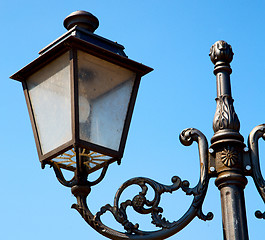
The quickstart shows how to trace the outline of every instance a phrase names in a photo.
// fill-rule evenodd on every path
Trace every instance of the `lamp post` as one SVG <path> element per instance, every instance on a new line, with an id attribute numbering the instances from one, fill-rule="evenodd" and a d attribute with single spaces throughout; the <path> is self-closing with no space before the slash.
<path id="1" fill-rule="evenodd" d="M 68 31 L 41 51 L 39 57 L 10 77 L 22 82 L 38 152 L 39 158 L 43 167 L 48 164 L 52 166 L 59 181 L 65 186 L 70 187 L 78 202 L 71 207 L 76 209 L 88 224 L 101 234 L 111 239 L 164 239 L 175 234 L 185 227 L 196 217 L 205 221 L 213 219 L 213 213 L 205 214 L 201 211 L 210 178 L 216 178 L 215 183 L 220 191 L 223 223 L 224 239 L 231 240 L 248 239 L 248 233 L 244 195 L 244 189 L 247 183 L 246 176 L 251 176 L 263 200 L 265 201 L 265 182 L 260 171 L 258 147 L 258 141 L 262 136 L 265 140 L 265 124 L 255 127 L 250 133 L 247 145 L 239 131 L 240 123 L 234 108 L 230 82 L 231 69 L 230 64 L 233 58 L 232 46 L 223 41 L 218 41 L 211 47 L 210 57 L 214 65 L 217 87 L 217 107 L 213 122 L 214 133 L 209 149 L 206 137 L 197 129 L 189 128 L 182 131 L 180 135 L 180 140 L 183 145 L 188 146 L 194 142 L 198 142 L 200 162 L 200 176 L 198 184 L 191 189 L 188 181 L 182 181 L 179 177 L 173 176 L 171 185 L 164 185 L 150 179 L 141 177 L 131 179 L 125 182 L 118 190 L 115 197 L 113 206 L 108 204 L 102 207 L 96 214 L 92 214 L 87 205 L 86 200 L 93 186 L 102 181 L 107 171 L 109 164 L 121 161 L 139 84 L 142 76 L 153 70 L 149 67 L 128 59 L 123 50 L 123 46 L 101 37 L 93 33 L 99 24 L 96 17 L 86 11 L 78 11 L 69 15 L 63 22 Z M 166 192 L 172 192 L 180 189 L 188 195 L 193 195 L 193 200 L 190 206 L 179 220 L 171 222 L 167 221 L 162 215 L 163 209 L 159 206 L 161 195 Z M 129 219 L 126 211 L 128 207 L 132 207 L 138 214 L 151 214 L 152 222 L 159 229 L 155 231 L 141 231 L 138 224 L 132 223 Z M 125 232 L 120 232 L 110 228 L 102 223 L 101 216 L 109 210 L 117 222 L 124 226 Z M 123 192 L 131 185 L 139 185 L 142 191 L 130 200 L 120 202 L 120 198 Z M 64 178 L 62 169 L 74 172 L 74 177 L 68 181 Z M 95 171 L 101 171 L 100 176 L 94 181 L 88 181 L 88 176 Z M 152 188 L 155 192 L 153 200 L 147 199 L 148 186 Z M 257 210 L 256 217 L 265 219 L 265 214 Z"/>

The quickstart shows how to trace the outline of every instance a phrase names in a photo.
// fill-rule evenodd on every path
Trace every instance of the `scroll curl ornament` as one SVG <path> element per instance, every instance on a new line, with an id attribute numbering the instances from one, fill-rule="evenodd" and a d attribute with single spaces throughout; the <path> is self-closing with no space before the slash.
<path id="1" fill-rule="evenodd" d="M 202 209 L 202 204 L 204 200 L 205 195 L 207 191 L 209 181 L 208 170 L 208 143 L 206 137 L 198 130 L 194 128 L 189 128 L 184 130 L 183 130 L 180 135 L 180 140 L 183 145 L 188 146 L 192 144 L 195 140 L 198 144 L 199 155 L 200 163 L 200 178 L 198 183 L 194 188 L 190 188 L 189 185 L 190 185 L 188 181 L 183 181 L 182 186 L 182 190 L 188 195 L 194 195 L 193 205 L 199 208 L 197 215 L 200 219 L 205 220 L 210 220 L 213 218 L 213 214 L 210 212 L 206 215 L 203 214 Z"/>
<path id="2" fill-rule="evenodd" d="M 197 142 L 199 147 L 200 165 L 200 178 L 198 184 L 193 188 L 189 188 L 189 181 L 183 181 L 178 177 L 175 176 L 171 179 L 172 183 L 171 185 L 165 185 L 148 178 L 139 177 L 128 180 L 120 187 L 116 193 L 113 207 L 109 204 L 102 207 L 99 212 L 94 215 L 91 213 L 86 203 L 86 198 L 90 191 L 90 186 L 87 186 L 88 190 L 86 191 L 80 191 L 77 189 L 87 187 L 85 186 L 73 186 L 72 191 L 77 199 L 77 203 L 72 206 L 78 211 L 88 224 L 101 234 L 111 239 L 119 240 L 132 239 L 142 240 L 151 239 L 153 240 L 164 239 L 173 235 L 185 227 L 197 216 L 204 221 L 213 219 L 213 214 L 211 213 L 204 215 L 202 211 L 202 206 L 206 193 L 209 181 L 208 172 L 208 144 L 204 135 L 200 131 L 190 128 L 183 131 L 180 135 L 180 141 L 185 145 L 191 145 L 193 141 Z M 170 222 L 162 216 L 163 209 L 159 206 L 162 193 L 171 193 L 181 188 L 187 195 L 193 195 L 194 198 L 189 208 L 179 220 Z M 128 207 L 132 207 L 138 214 L 151 214 L 152 222 L 155 226 L 160 228 L 160 230 L 154 231 L 143 231 L 139 229 L 139 224 L 135 224 L 129 221 L 126 211 Z M 101 220 L 101 216 L 108 211 L 111 212 L 117 222 L 119 222 L 124 228 L 126 232 L 120 232 L 112 229 L 103 224 Z M 127 200 L 121 203 L 119 201 L 121 196 L 125 189 L 133 185 L 140 185 L 141 191 L 130 200 Z M 154 196 L 152 200 L 147 199 L 148 186 L 154 190 Z"/>
<path id="3" fill-rule="evenodd" d="M 265 204 L 265 181 L 263 177 L 261 172 L 260 165 L 259 157 L 258 140 L 262 137 L 265 141 L 265 124 L 262 124 L 257 126 L 253 129 L 249 135 L 248 141 L 248 145 L 250 152 L 250 156 L 252 167 L 252 172 L 253 172 L 252 176 L 255 183 L 257 189 L 260 195 L 264 202 Z M 261 211 L 256 211 L 255 213 L 255 217 L 265 219 L 265 212 L 262 213 Z"/>

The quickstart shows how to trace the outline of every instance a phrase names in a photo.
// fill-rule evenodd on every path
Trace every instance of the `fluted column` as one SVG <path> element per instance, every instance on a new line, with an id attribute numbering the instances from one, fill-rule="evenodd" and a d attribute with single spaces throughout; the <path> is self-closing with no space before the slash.
<path id="1" fill-rule="evenodd" d="M 217 93 L 216 104 L 217 102 L 216 112 L 214 116 L 213 125 L 214 135 L 211 140 L 211 148 L 214 150 L 212 154 L 214 155 L 217 175 L 215 183 L 220 191 L 221 199 L 223 225 L 224 239 L 227 240 L 248 240 L 248 235 L 246 215 L 244 193 L 244 189 L 247 183 L 247 179 L 244 175 L 243 168 L 243 158 L 244 140 L 242 136 L 239 132 L 240 128 L 240 123 L 234 108 L 233 103 L 234 101 L 232 97 L 230 79 L 230 75 L 232 71 L 230 64 L 233 58 L 233 52 L 231 46 L 224 41 L 217 41 L 211 48 L 210 53 L 210 57 L 215 66 L 214 69 L 214 74 L 216 75 Z"/>

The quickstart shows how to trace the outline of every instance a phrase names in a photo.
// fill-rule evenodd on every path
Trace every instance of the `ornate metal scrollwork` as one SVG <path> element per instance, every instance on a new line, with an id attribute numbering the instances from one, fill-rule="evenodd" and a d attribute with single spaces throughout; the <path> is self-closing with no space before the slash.
<path id="1" fill-rule="evenodd" d="M 211 213 L 204 215 L 202 211 L 202 206 L 206 193 L 209 181 L 208 172 L 208 144 L 206 138 L 201 132 L 192 128 L 190 128 L 183 131 L 180 135 L 180 141 L 186 146 L 190 145 L 195 141 L 198 143 L 201 169 L 199 183 L 194 187 L 190 189 L 188 181 L 181 181 L 180 177 L 173 176 L 171 185 L 164 185 L 148 178 L 139 177 L 128 180 L 118 189 L 114 199 L 114 205 L 112 206 L 108 204 L 101 208 L 99 212 L 94 215 L 91 213 L 86 203 L 86 198 L 90 191 L 91 185 L 81 186 L 76 185 L 71 189 L 77 199 L 77 203 L 72 206 L 78 211 L 88 224 L 92 226 L 96 230 L 103 235 L 109 238 L 117 240 L 130 239 L 164 239 L 174 234 L 182 229 L 190 223 L 196 216 L 205 221 L 213 219 L 213 214 Z M 170 222 L 162 216 L 163 209 L 159 205 L 162 194 L 167 192 L 171 193 L 181 188 L 187 195 L 193 195 L 194 198 L 189 208 L 179 220 Z M 129 206 L 133 208 L 138 214 L 151 214 L 152 222 L 156 227 L 160 228 L 160 230 L 154 231 L 143 231 L 139 229 L 139 224 L 135 224 L 129 221 L 126 211 Z M 101 216 L 108 211 L 111 212 L 114 217 L 124 228 L 126 232 L 124 233 L 114 230 L 104 225 L 101 220 Z M 138 194 L 131 199 L 121 203 L 119 201 L 121 196 L 125 189 L 132 185 L 136 185 L 140 186 L 141 190 Z M 148 200 L 146 196 L 148 191 L 149 185 L 154 191 L 154 196 L 152 200 Z M 87 191 L 83 191 L 85 187 Z"/>
<path id="2" fill-rule="evenodd" d="M 265 141 L 265 124 L 262 124 L 257 126 L 253 129 L 249 135 L 248 142 L 248 146 L 249 146 L 252 169 L 253 174 L 252 176 L 254 180 L 257 189 L 260 195 L 264 202 L 265 202 L 265 181 L 262 175 L 260 167 L 259 155 L 258 144 L 258 140 L 262 137 Z M 256 217 L 261 219 L 265 219 L 265 212 L 262 213 L 261 211 L 256 211 L 255 214 Z"/>
<path id="3" fill-rule="evenodd" d="M 162 208 L 158 206 L 162 194 L 166 192 L 171 192 L 178 190 L 181 186 L 181 179 L 175 176 L 171 179 L 173 184 L 169 186 L 161 184 L 155 181 L 148 178 L 139 177 L 131 179 L 125 182 L 119 189 L 116 194 L 114 201 L 114 207 L 108 204 L 102 208 L 96 215 L 96 220 L 100 220 L 100 216 L 106 212 L 106 211 L 110 211 L 118 222 L 123 225 L 125 229 L 128 233 L 132 233 L 139 228 L 139 224 L 133 224 L 129 221 L 126 212 L 126 208 L 131 205 L 135 211 L 141 214 L 151 214 L 152 218 L 152 223 L 159 227 L 164 228 L 168 228 L 172 227 L 175 223 L 171 223 L 162 217 L 161 213 L 164 212 Z M 119 200 L 121 195 L 125 189 L 133 185 L 137 185 L 141 187 L 142 191 L 131 200 L 128 200 L 120 204 L 120 209 L 119 206 Z M 148 191 L 147 184 L 152 187 L 155 193 L 154 199 L 150 201 L 145 197 Z M 147 208 L 144 207 L 147 206 Z"/>
<path id="4" fill-rule="evenodd" d="M 182 187 L 183 191 L 185 191 L 187 195 L 194 195 L 194 199 L 192 204 L 194 204 L 194 206 L 199 207 L 199 210 L 197 214 L 198 217 L 203 220 L 210 220 L 213 218 L 213 214 L 210 212 L 206 215 L 203 214 L 201 207 L 204 200 L 205 195 L 207 191 L 209 181 L 208 170 L 208 143 L 206 137 L 198 130 L 193 128 L 189 128 L 187 129 L 182 131 L 180 135 L 180 140 L 183 145 L 188 146 L 192 144 L 194 140 L 198 143 L 200 163 L 200 178 L 198 184 L 193 188 L 189 188 L 189 182 L 187 181 L 183 181 Z"/>

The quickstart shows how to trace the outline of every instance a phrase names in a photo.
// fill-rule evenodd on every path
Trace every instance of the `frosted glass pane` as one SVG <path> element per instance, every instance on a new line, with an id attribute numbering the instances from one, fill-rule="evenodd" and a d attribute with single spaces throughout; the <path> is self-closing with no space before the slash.
<path id="1" fill-rule="evenodd" d="M 72 139 L 71 126 L 71 106 L 70 83 L 70 76 L 69 53 L 66 53 L 50 63 L 40 70 L 32 75 L 27 79 L 27 83 L 29 90 L 29 94 L 32 105 L 34 117 L 36 122 L 38 134 L 40 140 L 42 153 L 45 154 L 67 142 Z"/>
<path id="2" fill-rule="evenodd" d="M 79 51 L 78 53 L 79 103 L 80 139 L 91 142 L 117 151 L 119 148 L 125 120 L 135 78 L 135 73 L 124 68 Z"/>

